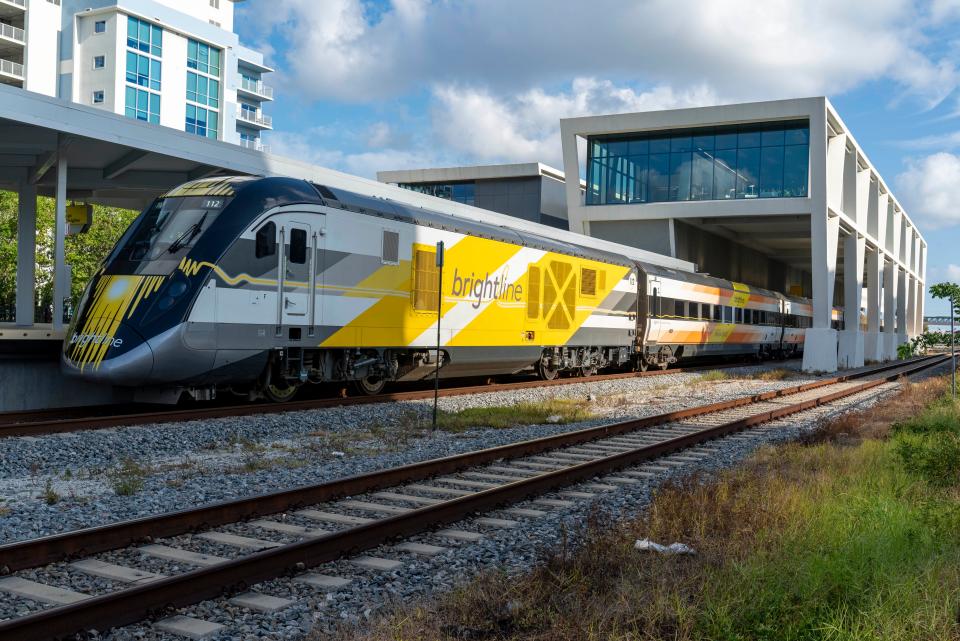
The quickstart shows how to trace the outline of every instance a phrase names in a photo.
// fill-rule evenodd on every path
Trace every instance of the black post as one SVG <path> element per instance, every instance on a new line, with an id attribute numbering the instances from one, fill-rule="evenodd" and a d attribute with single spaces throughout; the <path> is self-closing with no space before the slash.
<path id="1" fill-rule="evenodd" d="M 440 359 L 442 302 L 443 298 L 442 293 L 442 277 L 444 262 L 444 241 L 438 241 L 436 245 L 436 265 L 438 269 L 437 328 L 437 332 L 436 353 L 434 402 L 433 406 L 432 427 L 433 432 L 437 429 L 438 403 Z"/>
<path id="2" fill-rule="evenodd" d="M 950 297 L 951 317 L 951 356 L 952 388 L 952 396 L 955 401 L 956 399 L 957 392 L 956 379 L 956 362 L 955 339 L 955 328 L 954 323 L 956 302 Z"/>

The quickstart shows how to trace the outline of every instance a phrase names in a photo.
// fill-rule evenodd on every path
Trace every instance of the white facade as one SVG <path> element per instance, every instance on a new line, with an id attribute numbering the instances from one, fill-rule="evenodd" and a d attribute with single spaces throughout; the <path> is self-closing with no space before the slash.
<path id="1" fill-rule="evenodd" d="M 898 346 L 922 331 L 927 243 L 825 97 L 566 119 L 560 121 L 570 230 L 589 234 L 602 226 L 666 230 L 671 255 L 691 259 L 675 253 L 676 223 L 709 230 L 723 238 L 766 255 L 772 261 L 787 261 L 812 275 L 813 327 L 808 330 L 803 365 L 806 371 L 827 371 L 895 358 Z M 648 202 L 587 203 L 581 194 L 578 178 L 583 162 L 577 139 L 593 140 L 706 127 L 725 127 L 804 120 L 809 125 L 808 168 L 804 193 L 765 198 L 750 193 L 709 199 Z M 831 316 L 835 301 L 845 308 L 845 329 L 832 329 Z M 834 300 L 837 281 L 843 292 L 842 300 Z M 862 298 L 866 298 L 863 327 L 860 312 Z"/>
<path id="2" fill-rule="evenodd" d="M 234 0 L 62 0 L 18 0 L 0 0 L 0 82 L 200 135 L 263 151 L 262 132 L 272 129 L 272 120 L 262 112 L 264 103 L 273 99 L 273 89 L 262 82 L 263 75 L 273 71 L 264 65 L 262 55 L 241 45 L 233 30 Z M 147 28 L 147 42 L 127 39 L 132 21 Z M 132 54 L 147 73 L 128 74 Z M 153 33 L 160 33 L 157 47 L 151 41 Z"/>

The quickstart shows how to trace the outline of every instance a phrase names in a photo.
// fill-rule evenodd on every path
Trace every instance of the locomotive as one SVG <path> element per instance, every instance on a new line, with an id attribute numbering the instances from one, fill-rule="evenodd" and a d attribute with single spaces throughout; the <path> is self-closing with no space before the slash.
<path id="1" fill-rule="evenodd" d="M 198 399 L 212 398 L 219 389 L 276 401 L 289 400 L 304 383 L 349 382 L 366 394 L 378 393 L 387 382 L 432 379 L 437 369 L 443 378 L 534 372 L 546 380 L 569 374 L 588 375 L 611 366 L 644 370 L 706 355 L 770 357 L 798 354 L 812 315 L 811 301 L 696 273 L 673 270 L 550 238 L 295 179 L 240 177 L 205 178 L 181 185 L 158 198 L 133 222 L 87 286 L 67 334 L 61 359 L 64 372 L 109 385 L 166 391 L 172 400 L 185 392 Z M 440 241 L 445 249 L 441 268 L 436 253 Z"/>

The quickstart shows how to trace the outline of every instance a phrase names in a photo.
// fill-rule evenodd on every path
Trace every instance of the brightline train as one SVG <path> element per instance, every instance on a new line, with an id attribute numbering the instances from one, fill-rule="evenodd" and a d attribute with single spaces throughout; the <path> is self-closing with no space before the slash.
<path id="1" fill-rule="evenodd" d="M 279 401 L 288 400 L 306 383 L 349 382 L 365 393 L 377 393 L 389 382 L 432 379 L 438 365 L 441 378 L 533 372 L 544 379 L 611 368 L 659 368 L 703 356 L 786 356 L 800 354 L 812 314 L 810 301 L 705 275 L 669 269 L 539 235 L 288 178 L 227 177 L 198 180 L 177 187 L 156 200 L 132 223 L 86 288 L 63 347 L 62 368 L 72 375 L 107 384 L 211 398 L 219 389 Z M 435 253 L 439 240 L 445 247 L 442 280 Z"/>

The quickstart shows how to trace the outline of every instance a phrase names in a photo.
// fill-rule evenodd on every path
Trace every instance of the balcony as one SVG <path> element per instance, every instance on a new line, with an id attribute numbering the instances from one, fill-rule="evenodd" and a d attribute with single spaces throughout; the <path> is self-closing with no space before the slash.
<path id="1" fill-rule="evenodd" d="M 26 9 L 26 0 L 0 0 L 0 18 L 22 18 Z"/>
<path id="2" fill-rule="evenodd" d="M 240 139 L 240 146 L 248 149 L 252 149 L 264 153 L 269 153 L 270 149 L 268 145 L 263 145 L 259 139 L 250 140 L 246 140 Z"/>
<path id="3" fill-rule="evenodd" d="M 0 39 L 5 41 L 12 42 L 22 45 L 25 45 L 25 32 L 23 29 L 4 23 L 0 23 Z"/>
<path id="4" fill-rule="evenodd" d="M 261 81 L 253 81 L 245 78 L 241 78 L 241 83 L 237 90 L 250 96 L 250 97 L 261 100 L 273 100 L 274 91 L 272 87 L 266 85 Z"/>
<path id="5" fill-rule="evenodd" d="M 255 112 L 247 110 L 239 109 L 237 113 L 237 120 L 245 124 L 261 129 L 272 129 L 272 117 L 265 115 L 260 112 Z"/>
<path id="6" fill-rule="evenodd" d="M 11 80 L 23 82 L 24 78 L 24 67 L 22 64 L 11 61 L 10 60 L 0 59 L 0 82 L 6 82 Z"/>

